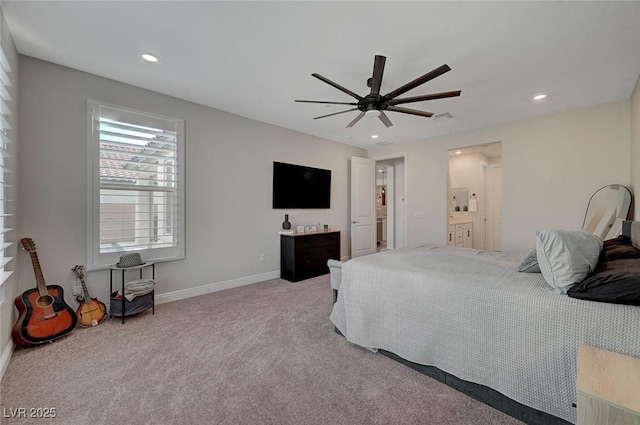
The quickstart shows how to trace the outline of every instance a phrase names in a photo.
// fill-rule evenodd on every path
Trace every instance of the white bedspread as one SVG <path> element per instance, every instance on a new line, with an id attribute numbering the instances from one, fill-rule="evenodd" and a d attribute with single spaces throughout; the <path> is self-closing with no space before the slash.
<path id="1" fill-rule="evenodd" d="M 577 410 L 571 404 L 576 402 L 577 346 L 583 343 L 640 358 L 640 307 L 584 301 L 552 293 L 540 273 L 520 273 L 515 270 L 522 256 L 517 255 L 460 248 L 426 245 L 421 247 L 395 250 L 349 260 L 343 264 L 340 291 L 331 315 L 332 322 L 350 342 L 364 347 L 387 350 L 415 363 L 435 366 L 462 379 L 490 387 L 523 404 L 575 423 Z"/>

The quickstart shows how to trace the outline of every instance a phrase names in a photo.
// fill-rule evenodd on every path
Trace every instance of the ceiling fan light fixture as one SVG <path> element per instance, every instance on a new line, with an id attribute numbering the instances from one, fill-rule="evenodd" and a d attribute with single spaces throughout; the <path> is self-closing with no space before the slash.
<path id="1" fill-rule="evenodd" d="M 375 118 L 379 116 L 380 116 L 381 111 L 376 109 L 370 109 L 365 112 L 365 116 L 369 118 Z"/>

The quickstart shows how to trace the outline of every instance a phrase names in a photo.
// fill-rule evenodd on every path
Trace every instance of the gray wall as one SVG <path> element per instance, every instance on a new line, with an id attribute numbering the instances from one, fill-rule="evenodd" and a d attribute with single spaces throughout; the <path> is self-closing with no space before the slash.
<path id="1" fill-rule="evenodd" d="M 551 228 L 566 229 L 580 228 L 589 198 L 599 187 L 614 183 L 630 186 L 630 101 L 626 100 L 489 128 L 446 136 L 413 143 L 370 150 L 369 156 L 392 155 L 403 151 L 407 156 L 407 206 L 409 245 L 420 243 L 444 244 L 446 240 L 448 210 L 447 206 L 448 150 L 462 147 L 502 141 L 502 250 L 523 253 L 534 247 L 534 230 Z"/>
<path id="2" fill-rule="evenodd" d="M 631 122 L 631 132 L 630 136 L 631 140 L 631 150 L 630 159 L 632 192 L 640 194 L 640 76 L 639 76 L 635 86 L 635 88 L 631 98 L 630 116 Z M 640 203 L 636 198 L 634 201 L 635 219 L 640 219 Z"/>
<path id="3" fill-rule="evenodd" d="M 349 231 L 348 168 L 350 155 L 366 156 L 363 150 L 284 129 L 21 55 L 21 138 L 19 204 L 21 210 L 20 234 L 27 235 L 36 241 L 45 279 L 69 288 L 72 266 L 85 263 L 86 171 L 85 108 L 87 98 L 186 120 L 186 260 L 163 263 L 156 266 L 157 300 L 167 301 L 279 276 L 279 230 L 285 213 L 289 213 L 292 224 L 315 224 L 321 221 L 342 230 L 342 255 L 349 255 Z M 275 210 L 271 208 L 272 164 L 274 160 L 332 169 L 332 208 L 328 210 Z M 97 271 L 88 274 L 87 282 L 92 295 L 108 303 L 109 271 Z M 23 255 L 19 257 L 20 285 L 23 290 L 35 284 L 29 260 Z M 260 262 L 260 253 L 266 253 L 266 262 Z"/>

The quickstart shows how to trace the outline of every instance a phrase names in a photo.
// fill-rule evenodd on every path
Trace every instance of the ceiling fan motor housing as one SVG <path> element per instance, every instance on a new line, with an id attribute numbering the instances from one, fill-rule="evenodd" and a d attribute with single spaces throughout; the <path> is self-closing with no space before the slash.
<path id="1" fill-rule="evenodd" d="M 381 95 L 369 94 L 362 99 L 358 104 L 358 109 L 363 112 L 366 112 L 371 110 L 375 110 L 379 111 L 387 108 L 388 104 Z"/>

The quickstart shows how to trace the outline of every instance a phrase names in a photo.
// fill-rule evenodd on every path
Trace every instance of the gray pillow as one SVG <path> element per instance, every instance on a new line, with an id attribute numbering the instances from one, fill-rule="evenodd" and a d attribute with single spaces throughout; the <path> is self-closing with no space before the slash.
<path id="1" fill-rule="evenodd" d="M 565 294 L 570 287 L 584 280 L 586 276 L 594 270 L 598 262 L 599 256 L 603 246 L 602 240 L 593 234 L 580 230 L 544 230 L 536 232 L 536 250 L 539 266 L 544 278 L 556 293 Z"/>
<path id="2" fill-rule="evenodd" d="M 540 273 L 541 271 L 537 260 L 537 256 L 536 249 L 533 249 L 527 253 L 523 258 L 521 262 L 518 267 L 518 272 L 531 273 Z"/>

